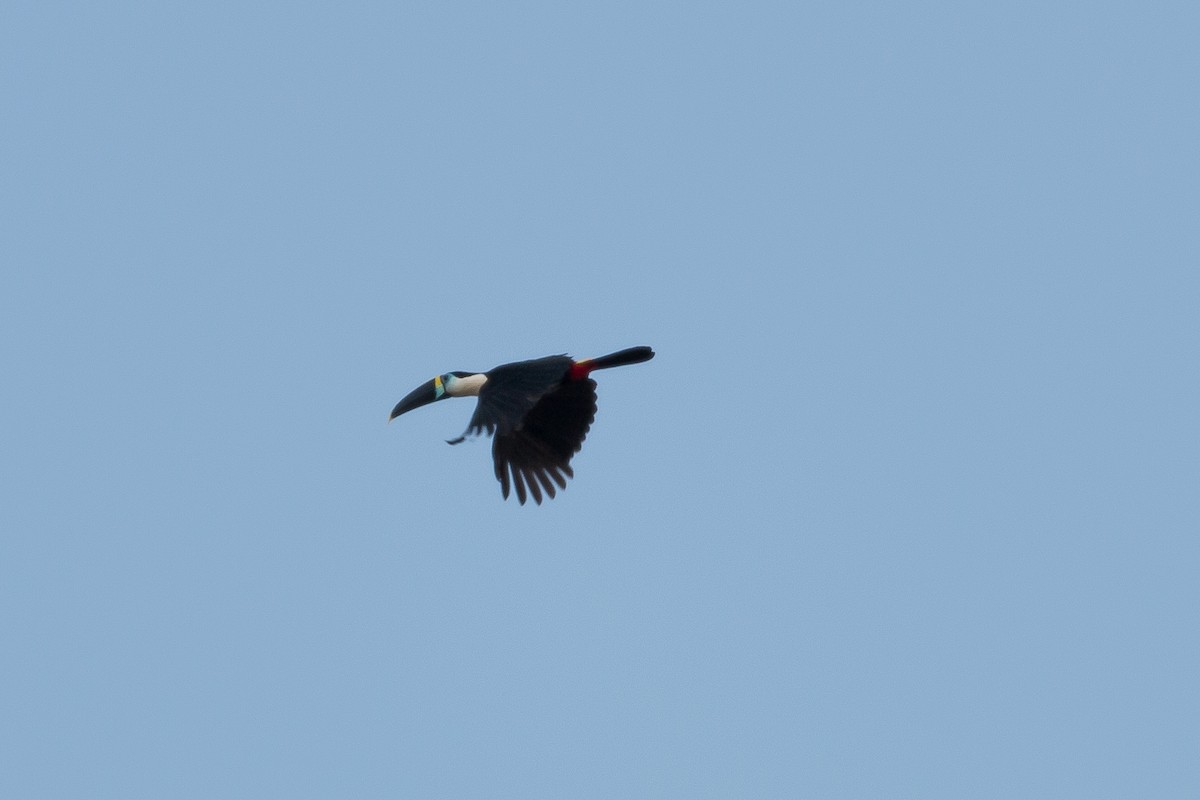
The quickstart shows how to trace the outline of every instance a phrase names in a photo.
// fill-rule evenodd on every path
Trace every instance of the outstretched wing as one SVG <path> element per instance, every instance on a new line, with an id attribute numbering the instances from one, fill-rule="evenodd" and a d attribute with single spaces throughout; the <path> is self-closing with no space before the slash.
<path id="1" fill-rule="evenodd" d="M 565 490 L 567 478 L 574 477 L 569 461 L 581 448 L 595 416 L 596 408 L 595 382 L 590 379 L 564 382 L 555 390 L 544 394 L 525 415 L 523 421 L 507 430 L 498 430 L 493 439 L 493 456 L 496 476 L 502 487 L 503 498 L 508 499 L 511 484 L 515 489 L 520 504 L 526 503 L 527 489 L 537 504 L 541 504 L 544 492 L 552 499 L 556 494 L 555 484 Z"/>
<path id="2" fill-rule="evenodd" d="M 499 433 L 504 434 L 517 427 L 543 396 L 559 385 L 574 362 L 566 354 L 503 365 L 495 368 L 487 373 L 487 380 L 481 390 L 475 411 L 464 434 L 448 443 L 457 445 L 468 436 Z"/>

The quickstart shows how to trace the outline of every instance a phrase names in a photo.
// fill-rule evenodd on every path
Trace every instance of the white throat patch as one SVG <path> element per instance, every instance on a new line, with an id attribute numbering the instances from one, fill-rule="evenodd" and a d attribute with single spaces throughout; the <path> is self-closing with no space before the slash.
<path id="1" fill-rule="evenodd" d="M 476 374 L 463 377 L 449 376 L 445 383 L 446 393 L 452 397 L 477 396 L 487 379 L 485 374 Z"/>

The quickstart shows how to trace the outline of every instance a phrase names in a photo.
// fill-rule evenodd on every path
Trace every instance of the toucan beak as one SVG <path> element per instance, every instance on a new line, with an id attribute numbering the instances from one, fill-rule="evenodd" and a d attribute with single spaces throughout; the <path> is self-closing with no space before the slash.
<path id="1" fill-rule="evenodd" d="M 403 398 L 392 410 L 389 421 L 407 412 L 448 396 L 444 392 L 442 381 L 439 376 L 423 384 Z"/>

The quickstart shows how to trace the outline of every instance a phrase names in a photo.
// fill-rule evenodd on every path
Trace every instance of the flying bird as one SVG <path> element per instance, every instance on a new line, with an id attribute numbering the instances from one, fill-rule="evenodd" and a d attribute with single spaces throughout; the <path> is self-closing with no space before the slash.
<path id="1" fill-rule="evenodd" d="M 648 361 L 656 355 L 650 347 L 637 346 L 601 357 L 576 361 L 564 354 L 501 365 L 485 373 L 454 371 L 433 378 L 404 397 L 392 410 L 389 421 L 415 408 L 450 397 L 478 396 L 476 409 L 463 436 L 447 441 L 454 446 L 470 436 L 486 433 L 493 436 L 492 451 L 496 478 L 500 483 L 505 500 L 513 487 L 522 506 L 530 494 L 539 506 L 546 494 L 552 499 L 574 474 L 569 461 L 581 448 L 596 414 L 596 382 L 588 376 L 592 371 Z"/>

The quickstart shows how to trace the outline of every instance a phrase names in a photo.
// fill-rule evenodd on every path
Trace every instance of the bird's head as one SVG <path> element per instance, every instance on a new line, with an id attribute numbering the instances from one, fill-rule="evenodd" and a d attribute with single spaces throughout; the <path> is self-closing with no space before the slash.
<path id="1" fill-rule="evenodd" d="M 436 377 L 416 388 L 402 399 L 392 410 L 389 421 L 407 412 L 435 401 L 451 397 L 478 394 L 478 389 L 482 384 L 484 376 L 460 371 L 453 371 Z"/>

